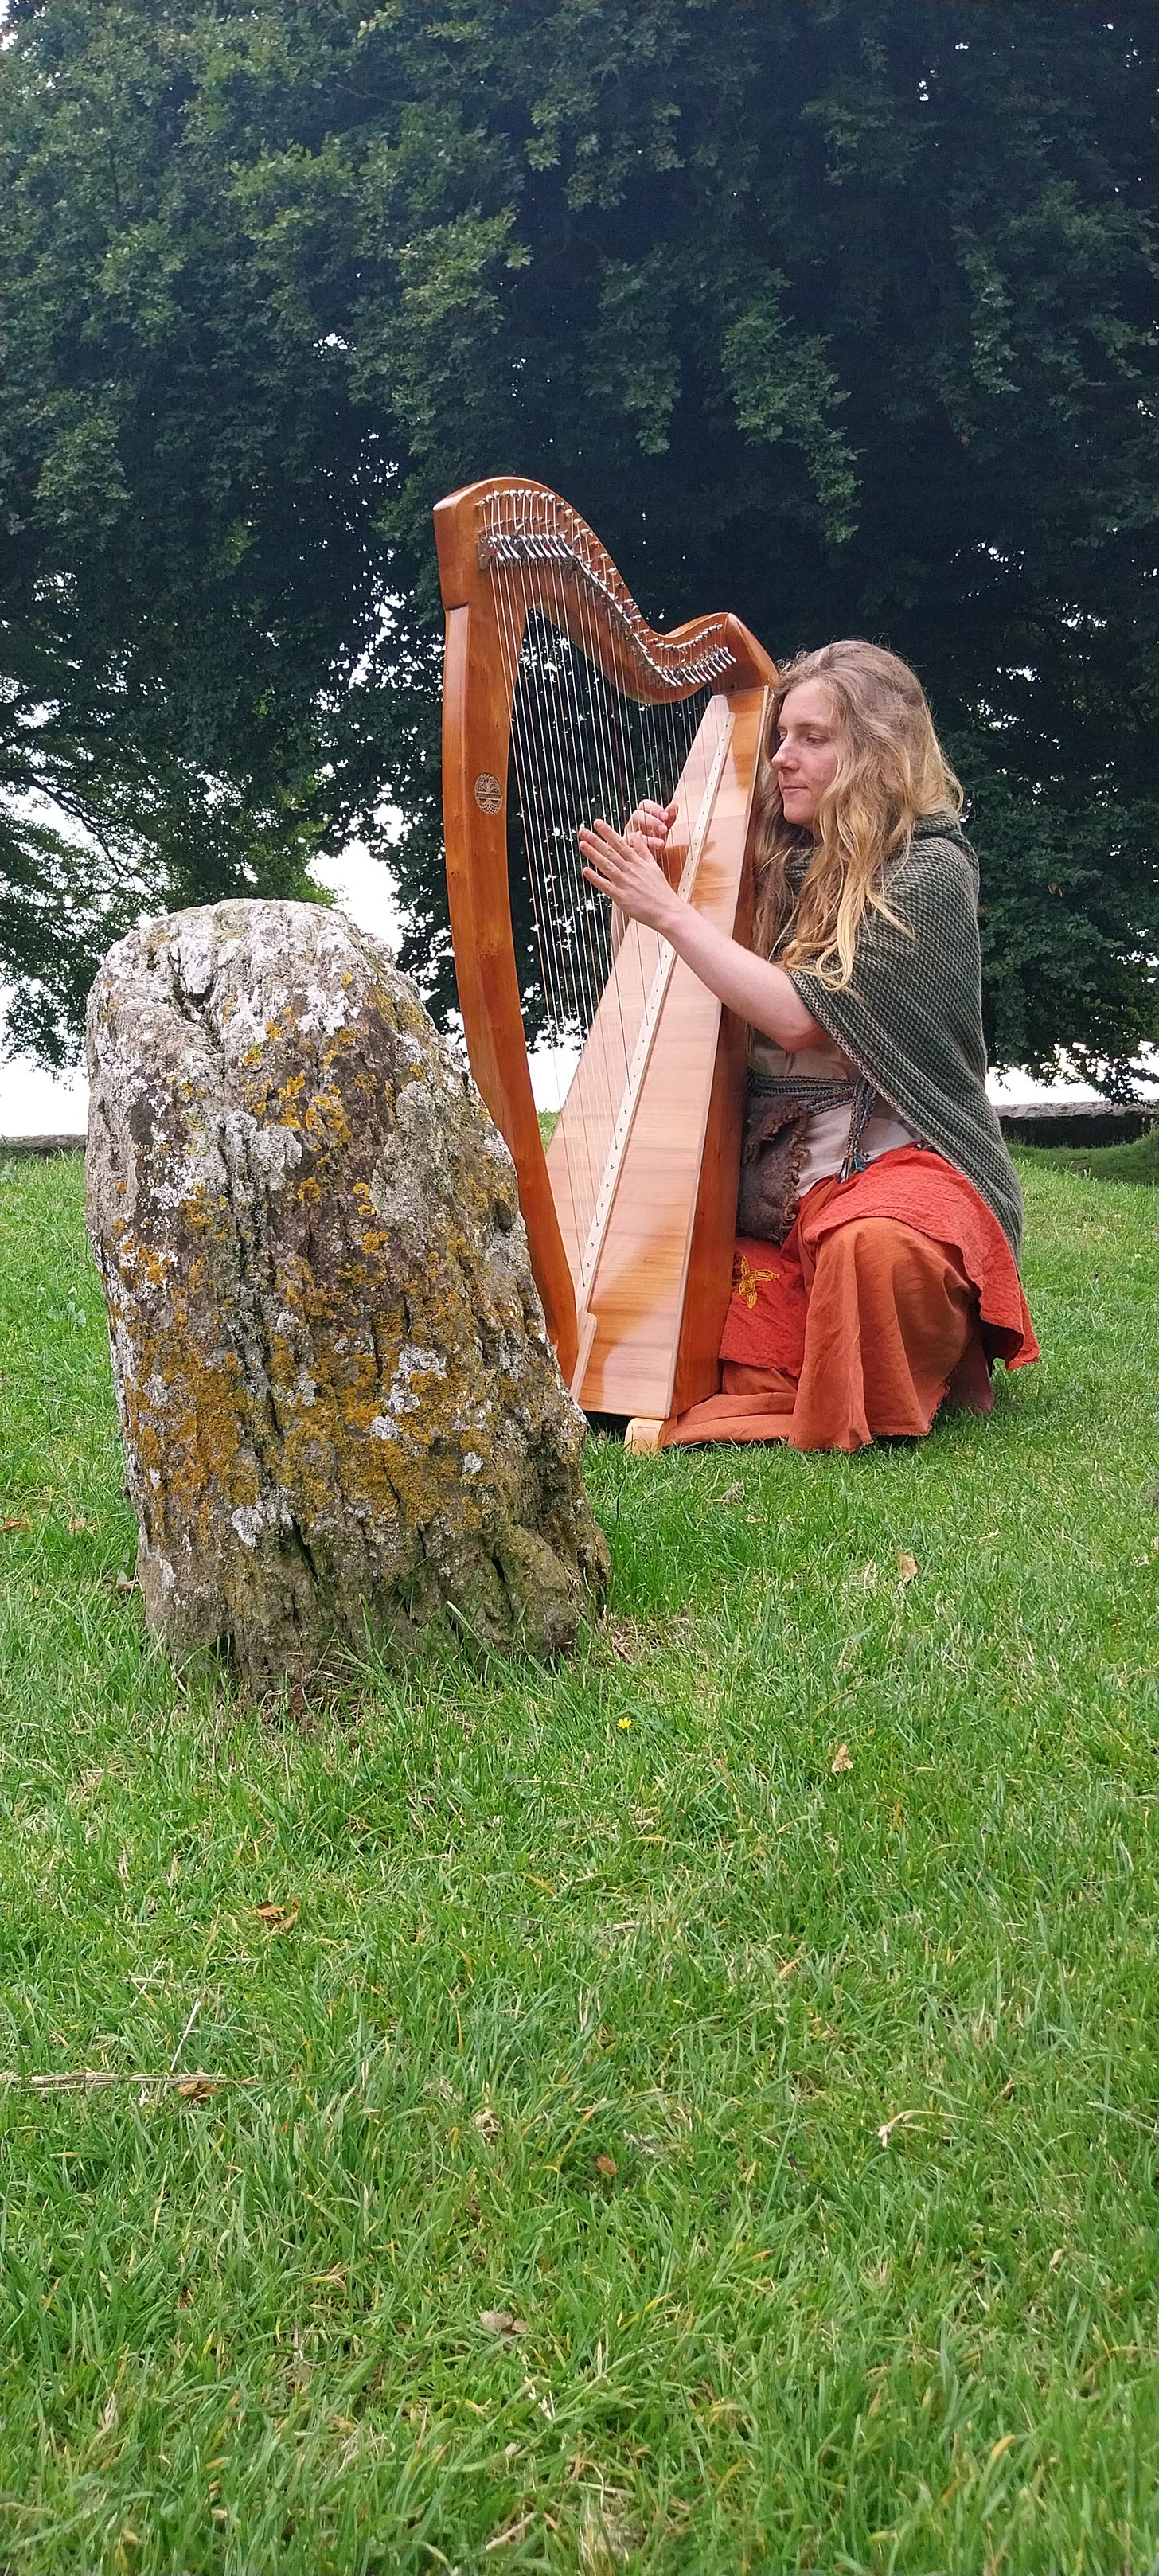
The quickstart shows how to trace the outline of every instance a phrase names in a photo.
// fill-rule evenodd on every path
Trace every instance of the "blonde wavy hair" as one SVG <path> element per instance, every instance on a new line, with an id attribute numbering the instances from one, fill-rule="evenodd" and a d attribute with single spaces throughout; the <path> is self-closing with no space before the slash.
<path id="1" fill-rule="evenodd" d="M 895 921 L 884 888 L 890 862 L 904 850 L 919 818 L 947 808 L 960 812 L 964 791 L 941 750 L 924 693 L 912 669 L 890 651 L 861 640 L 843 640 L 797 656 L 780 674 L 758 789 L 754 951 L 785 966 L 812 971 L 833 991 L 851 984 L 858 933 L 867 909 Z M 808 833 L 786 821 L 772 758 L 782 706 L 792 689 L 812 680 L 823 682 L 832 703 L 839 754 L 837 768 Z M 788 875 L 789 861 L 808 852 L 808 864 L 796 903 Z"/>

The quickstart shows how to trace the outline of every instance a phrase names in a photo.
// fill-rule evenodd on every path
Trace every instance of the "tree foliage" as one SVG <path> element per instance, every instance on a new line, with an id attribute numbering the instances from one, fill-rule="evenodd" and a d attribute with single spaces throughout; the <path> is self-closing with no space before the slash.
<path id="1" fill-rule="evenodd" d="M 1083 0 L 437 0 L 28 0 L 11 0 L 3 73 L 9 210 L 6 612 L 10 668 L 0 940 L 24 993 L 22 1031 L 64 1047 L 95 948 L 141 904 L 298 888 L 310 858 L 359 830 L 380 848 L 384 804 L 406 818 L 396 864 L 412 919 L 407 955 L 440 1008 L 452 999 L 439 856 L 437 738 L 440 627 L 429 510 L 443 490 L 495 470 L 553 482 L 598 529 L 654 623 L 728 605 L 779 655 L 837 633 L 870 633 L 916 663 L 970 792 L 984 875 L 988 1010 L 998 1058 L 1041 1066 L 1061 1044 L 1117 1079 L 1155 1024 L 1159 928 L 1147 762 L 1150 455 L 1147 224 L 1154 16 L 1136 0 L 1107 17 Z M 87 856 L 51 838 L 34 787 L 89 831 Z"/>

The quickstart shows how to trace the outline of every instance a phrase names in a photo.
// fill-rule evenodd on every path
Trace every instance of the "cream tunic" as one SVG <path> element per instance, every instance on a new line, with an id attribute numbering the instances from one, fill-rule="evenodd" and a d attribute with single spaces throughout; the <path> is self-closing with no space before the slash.
<path id="1" fill-rule="evenodd" d="M 829 1039 L 797 1053 L 788 1053 L 754 1032 L 750 1038 L 749 1063 L 753 1071 L 767 1078 L 847 1079 L 857 1071 Z M 805 1130 L 807 1153 L 798 1184 L 801 1196 L 818 1181 L 838 1173 L 844 1160 L 850 1121 L 849 1104 L 813 1113 Z M 899 1119 L 887 1102 L 877 1095 L 857 1151 L 866 1163 L 893 1149 L 920 1141 L 915 1131 Z"/>

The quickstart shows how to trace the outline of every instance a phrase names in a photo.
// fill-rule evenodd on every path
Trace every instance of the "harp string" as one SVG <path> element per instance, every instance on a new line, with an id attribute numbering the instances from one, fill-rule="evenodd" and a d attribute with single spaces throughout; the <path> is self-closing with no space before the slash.
<path id="1" fill-rule="evenodd" d="M 526 1015 L 534 1003 L 526 968 L 534 963 L 542 1006 L 542 1037 L 560 1058 L 587 1038 L 599 1016 L 597 1038 L 584 1050 L 562 1109 L 553 1158 L 558 1212 L 561 1182 L 566 1190 L 573 1242 L 582 1246 L 590 1224 L 629 1075 L 644 1004 L 660 953 L 660 939 L 633 921 L 613 927 L 610 905 L 584 881 L 576 836 L 579 824 L 602 815 L 621 831 L 643 796 L 667 804 L 682 774 L 690 822 L 696 816 L 709 761 L 703 751 L 689 757 L 709 691 L 707 685 L 688 697 L 639 704 L 611 684 L 601 666 L 598 620 L 589 585 L 576 578 L 569 636 L 556 624 L 551 582 L 533 556 L 515 554 L 499 557 L 492 566 L 505 679 L 512 708 L 511 744 L 518 812 L 511 821 L 516 867 L 521 843 L 530 900 L 530 956 L 521 941 L 520 974 Z"/>
<path id="2" fill-rule="evenodd" d="M 523 853 L 529 876 L 532 928 L 545 1013 L 550 1027 L 561 1032 L 578 1025 L 583 1013 L 572 964 L 561 931 L 550 857 L 552 827 L 560 802 L 557 770 L 559 729 L 537 720 L 542 689 L 542 644 L 534 583 L 524 582 L 524 564 L 500 562 L 495 568 L 505 660 L 505 679 L 512 705 L 512 743 Z M 569 1161 L 567 1175 L 574 1224 L 580 1223 L 582 1194 L 577 1198 L 575 1174 Z"/>
<path id="3" fill-rule="evenodd" d="M 583 819 L 590 822 L 600 815 L 622 830 L 637 800 L 623 768 L 622 760 L 616 762 L 616 730 L 618 710 L 599 664 L 595 623 L 590 594 L 581 586 L 581 608 L 589 687 L 602 722 L 606 749 L 603 799 Z M 602 947 L 606 946 L 608 974 L 611 968 L 613 953 L 613 922 L 609 906 L 580 878 L 588 913 L 593 918 Z M 621 1095 L 631 1056 L 624 1022 L 622 983 L 618 980 L 613 989 L 618 1019 L 623 1078 L 619 1086 Z M 619 947 L 627 935 L 639 950 L 639 925 L 632 923 L 620 931 Z M 608 1101 L 609 1113 L 614 1120 L 614 1102 Z"/>
<path id="4" fill-rule="evenodd" d="M 584 1215 L 590 1223 L 629 1072 L 634 1030 L 625 1013 L 627 994 L 640 990 L 642 959 L 650 936 L 636 922 L 613 921 L 610 906 L 580 879 L 580 898 L 600 949 L 599 963 L 608 996 L 602 1015 L 599 1044 L 576 1076 L 583 1092 L 560 1126 L 563 1154 L 571 1157 L 577 1136 L 583 1138 L 589 1158 L 585 1172 Z M 608 682 L 599 665 L 599 640 L 589 591 L 580 584 L 576 610 L 585 659 L 573 662 L 574 676 L 588 704 L 594 755 L 594 775 L 584 821 L 601 815 L 621 829 L 638 799 L 639 777 L 635 754 L 633 712 Z M 589 1106 L 593 1069 L 603 1077 L 594 1117 Z M 616 977 L 608 984 L 614 941 L 617 966 Z"/>
<path id="5" fill-rule="evenodd" d="M 566 952 L 575 964 L 573 1016 L 570 1028 L 553 1033 L 562 1045 L 585 1036 L 592 1026 L 610 962 L 603 940 L 603 925 L 583 878 L 575 835 L 577 820 L 599 800 L 601 761 L 598 679 L 564 635 L 553 638 L 553 662 L 558 684 L 549 705 L 540 709 L 548 728 L 558 790 L 553 822 L 554 889 L 557 893 L 557 917 Z M 563 1151 L 573 1197 L 585 1212 L 598 1186 L 599 1134 L 612 1098 L 612 1080 L 603 1064 L 599 1118 L 585 1127 L 569 1131 Z"/>
<path id="6" fill-rule="evenodd" d="M 599 676 L 567 637 L 559 636 L 560 665 L 564 686 L 559 749 L 569 791 L 562 798 L 557 820 L 558 860 L 561 880 L 566 890 L 568 930 L 584 960 L 583 1007 L 575 1035 L 584 1035 L 593 1023 L 611 959 L 605 950 L 604 927 L 582 874 L 575 834 L 578 820 L 598 803 L 602 791 L 603 745 L 601 741 Z"/>
<path id="7" fill-rule="evenodd" d="M 635 924 L 625 925 L 609 999 L 622 1016 L 613 1070 L 607 1007 L 599 1035 L 604 1047 L 587 1051 L 576 1079 L 577 1101 L 570 1095 L 557 1133 L 565 1156 L 578 1146 L 585 1161 L 584 1213 L 590 1219 L 611 1145 L 645 1001 L 661 949 L 657 934 Z M 676 740 L 677 719 L 671 707 L 656 709 L 630 705 L 586 662 L 599 759 L 587 811 L 602 811 L 621 826 L 640 796 L 649 791 L 667 802 L 698 708 L 681 708 L 683 741 Z M 586 918 L 596 917 L 607 941 L 608 915 L 603 899 L 585 891 Z M 590 619 L 584 621 L 591 653 L 597 646 Z M 598 971 L 605 973 L 611 949 L 605 943 Z M 603 1096 L 597 1100 L 595 1080 L 603 1068 Z M 626 992 L 631 1004 L 627 1025 L 622 1021 Z"/>
<path id="8" fill-rule="evenodd" d="M 513 713 L 513 745 L 536 942 L 549 1038 L 559 1048 L 574 1047 L 592 1025 L 607 969 L 607 955 L 600 953 L 598 919 L 585 900 L 590 891 L 581 880 L 575 824 L 597 794 L 590 713 L 583 701 L 574 651 L 548 618 L 535 563 L 514 567 L 520 590 L 519 608 L 529 619 Z M 599 1135 L 590 1126 L 576 1129 L 555 1164 L 563 1167 L 576 1226 L 586 1225 L 598 1186 Z M 602 1129 L 611 1095 L 605 1075 L 596 1126 Z"/>
<path id="9" fill-rule="evenodd" d="M 573 1028 L 557 1033 L 564 1042 L 585 1036 L 593 1024 L 611 963 L 603 909 L 583 879 L 575 833 L 578 822 L 612 800 L 609 793 L 610 741 L 603 683 L 590 657 L 595 645 L 582 594 L 577 602 L 587 651 L 578 651 L 569 639 L 560 635 L 556 645 L 562 686 L 559 702 L 549 713 L 561 793 L 554 821 L 557 876 L 563 890 L 563 933 L 570 950 L 583 965 Z M 588 1119 L 568 1121 L 555 1162 L 565 1163 L 572 1195 L 587 1221 L 598 1187 L 603 1158 L 602 1142 L 614 1113 L 618 1068 L 600 1051 L 588 1066 L 588 1090 L 596 1093 Z"/>

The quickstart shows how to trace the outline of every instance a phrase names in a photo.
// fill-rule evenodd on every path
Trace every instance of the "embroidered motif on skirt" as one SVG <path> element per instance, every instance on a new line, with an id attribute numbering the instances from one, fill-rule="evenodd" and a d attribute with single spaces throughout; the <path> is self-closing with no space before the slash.
<path id="1" fill-rule="evenodd" d="M 798 1376 L 803 1360 L 807 1296 L 793 1229 L 784 1245 L 777 1247 L 775 1265 L 770 1260 L 770 1244 L 754 1238 L 738 1238 L 735 1249 L 732 1296 L 721 1345 L 721 1357 L 754 1366 L 775 1366 Z"/>

